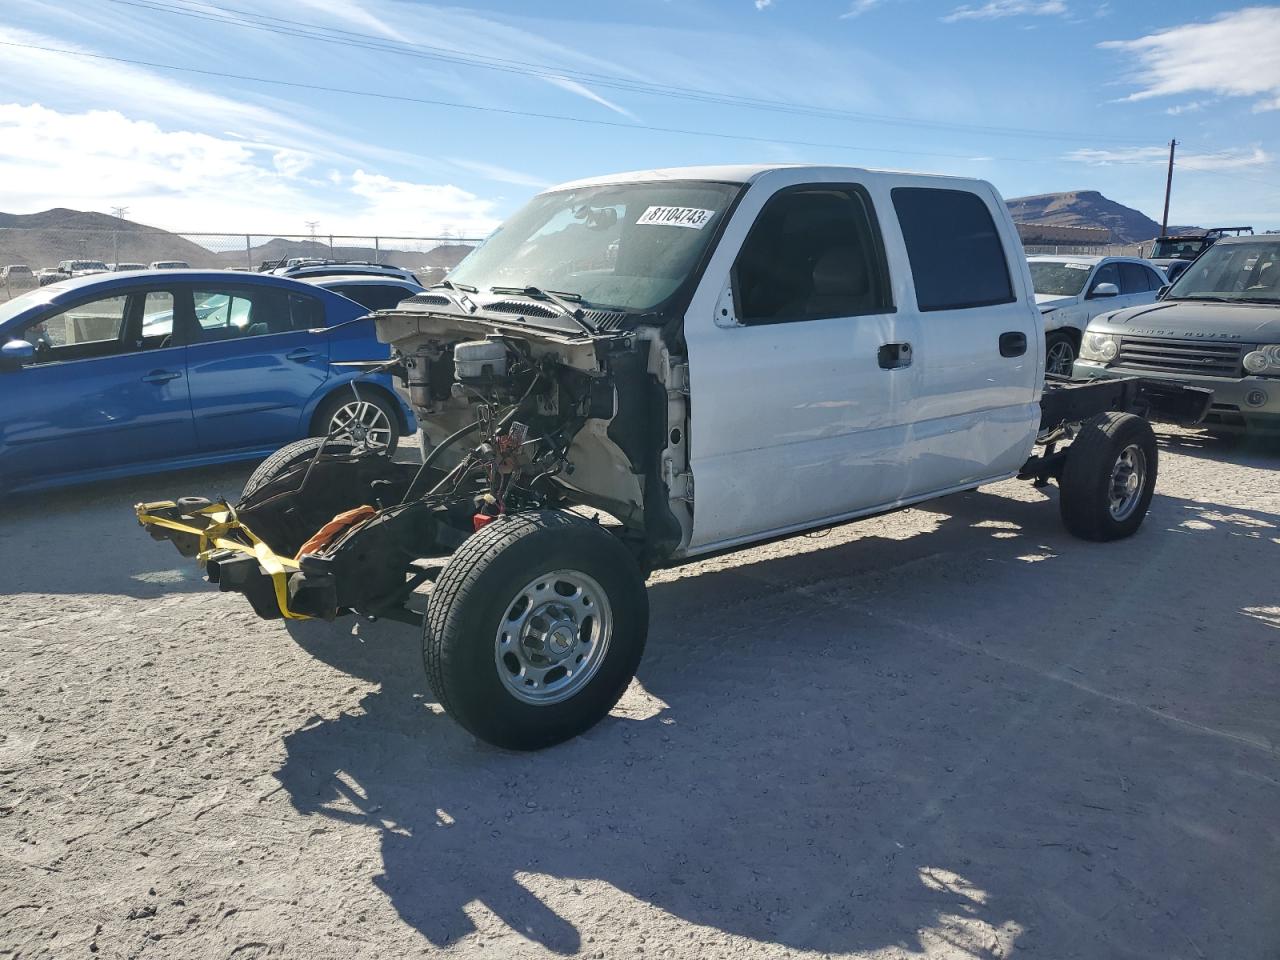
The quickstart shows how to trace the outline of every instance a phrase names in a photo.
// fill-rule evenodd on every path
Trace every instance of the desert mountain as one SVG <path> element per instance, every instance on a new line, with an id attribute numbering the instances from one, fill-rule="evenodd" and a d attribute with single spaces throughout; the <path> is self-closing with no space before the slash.
<path id="1" fill-rule="evenodd" d="M 56 208 L 32 214 L 0 214 L 0 264 L 23 263 L 35 269 L 55 265 L 62 259 L 76 259 L 148 263 L 159 260 L 182 260 L 197 268 L 256 267 L 261 261 L 295 257 L 339 258 L 385 262 L 418 270 L 425 265 L 447 269 L 459 262 L 471 248 L 465 244 L 445 242 L 425 251 L 396 249 L 383 244 L 376 251 L 370 238 L 367 246 L 338 247 L 331 251 L 326 242 L 254 236 L 247 242 L 242 234 L 200 238 L 198 243 L 165 230 L 95 212 Z"/>
<path id="2" fill-rule="evenodd" d="M 1160 224 L 1139 211 L 1109 199 L 1095 190 L 1079 190 L 1007 199 L 1007 204 L 1015 221 L 1023 223 L 1039 223 L 1070 227 L 1104 227 L 1111 230 L 1114 242 L 1135 243 L 1155 238 L 1160 232 Z M 1171 230 L 1193 230 L 1198 228 L 1170 227 Z"/>

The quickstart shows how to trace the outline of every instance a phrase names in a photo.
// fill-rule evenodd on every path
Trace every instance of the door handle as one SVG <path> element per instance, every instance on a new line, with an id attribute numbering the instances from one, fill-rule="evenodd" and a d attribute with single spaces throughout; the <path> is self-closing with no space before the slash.
<path id="1" fill-rule="evenodd" d="M 305 363 L 315 358 L 320 354 L 306 348 L 298 348 L 286 354 L 286 359 L 301 363 Z"/>
<path id="2" fill-rule="evenodd" d="M 155 370 L 141 378 L 143 382 L 155 384 L 161 384 L 178 378 L 182 376 L 182 372 L 165 370 Z"/>
<path id="3" fill-rule="evenodd" d="M 999 352 L 1002 357 L 1010 358 L 1025 355 L 1027 348 L 1027 337 L 1025 333 L 1018 331 L 1002 333 L 999 338 Z"/>
<path id="4" fill-rule="evenodd" d="M 912 348 L 909 342 L 895 342 L 881 345 L 878 351 L 878 364 L 882 369 L 891 370 L 909 367 L 912 361 Z"/>

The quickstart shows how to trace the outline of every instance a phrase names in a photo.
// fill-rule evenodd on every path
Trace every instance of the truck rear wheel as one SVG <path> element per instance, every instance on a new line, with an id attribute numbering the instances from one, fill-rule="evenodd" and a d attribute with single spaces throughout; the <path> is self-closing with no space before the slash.
<path id="1" fill-rule="evenodd" d="M 1110 541 L 1130 536 L 1140 527 L 1148 510 L 1157 477 L 1157 448 L 1154 434 L 1148 422 L 1132 414 L 1108 412 L 1096 416 L 1085 423 L 1067 451 L 1060 481 L 1060 509 L 1063 523 L 1073 535 L 1090 541 Z"/>
<path id="2" fill-rule="evenodd" d="M 498 518 L 468 539 L 450 560 L 435 584 L 424 621 L 424 661 L 429 681 L 443 708 L 469 732 L 499 748 L 537 750 L 577 736 L 599 722 L 621 698 L 639 665 L 647 633 L 648 609 L 644 581 L 635 559 L 622 543 L 594 522 L 560 511 L 537 511 Z"/>

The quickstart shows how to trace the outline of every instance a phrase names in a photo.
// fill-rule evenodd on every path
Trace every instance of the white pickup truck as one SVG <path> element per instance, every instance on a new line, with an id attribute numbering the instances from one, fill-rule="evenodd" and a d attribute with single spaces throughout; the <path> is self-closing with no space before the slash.
<path id="1" fill-rule="evenodd" d="M 1125 537 L 1140 527 L 1155 486 L 1158 448 L 1143 412 L 1194 423 L 1209 405 L 1209 392 L 1127 379 L 1045 385 L 1042 320 L 1015 227 L 997 190 L 982 181 L 832 167 L 726 166 L 640 172 L 570 183 L 535 197 L 439 285 L 375 316 L 424 431 L 422 463 L 394 463 L 382 451 L 319 438 L 287 446 L 253 473 L 238 506 L 195 499 L 137 505 L 151 534 L 201 558 L 221 589 L 244 592 L 261 616 L 300 619 L 347 614 L 414 619 L 403 604 L 417 586 L 434 581 L 422 627 L 427 677 L 444 708 L 476 736 L 503 747 L 533 750 L 573 737 L 601 719 L 620 698 L 639 664 L 647 632 L 646 574 L 658 567 L 898 508 L 1012 477 L 1059 484 L 1062 517 L 1071 533 L 1094 541 Z"/>

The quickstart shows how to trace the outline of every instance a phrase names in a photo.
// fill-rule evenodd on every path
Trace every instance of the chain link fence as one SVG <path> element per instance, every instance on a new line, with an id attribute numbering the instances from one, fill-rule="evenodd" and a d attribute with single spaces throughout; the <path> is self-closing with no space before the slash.
<path id="1" fill-rule="evenodd" d="M 1024 244 L 1024 252 L 1028 255 L 1120 256 L 1143 257 L 1150 246 L 1150 240 L 1146 243 L 1087 245 L 1050 245 Z"/>
<path id="2" fill-rule="evenodd" d="M 172 232 L 130 224 L 119 229 L 100 228 L 82 229 L 25 227 L 0 229 L 0 270 L 11 265 L 26 265 L 38 279 L 29 282 L 21 271 L 7 271 L 0 279 L 0 300 L 25 291 L 32 283 L 51 282 L 66 275 L 55 273 L 63 261 L 81 261 L 84 265 L 76 269 L 112 268 L 129 269 L 145 268 L 156 262 L 178 263 L 199 269 L 258 270 L 266 263 L 299 258 L 381 263 L 412 269 L 425 285 L 439 280 L 482 240 L 457 236 L 362 236 L 330 234 L 239 234 L 197 231 Z"/>

